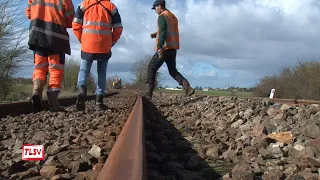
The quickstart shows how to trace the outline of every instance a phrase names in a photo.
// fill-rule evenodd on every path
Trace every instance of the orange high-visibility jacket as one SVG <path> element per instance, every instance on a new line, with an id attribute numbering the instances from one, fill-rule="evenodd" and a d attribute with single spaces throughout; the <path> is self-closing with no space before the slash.
<path id="1" fill-rule="evenodd" d="M 108 0 L 84 0 L 78 7 L 72 25 L 73 31 L 76 36 L 81 43 L 82 47 L 81 48 L 82 53 L 96 54 L 98 53 L 103 54 L 110 53 L 112 47 L 118 40 L 122 34 L 123 28 L 120 15 L 116 6 Z"/>
<path id="2" fill-rule="evenodd" d="M 175 15 L 168 10 L 164 10 L 159 16 L 164 16 L 166 23 L 166 28 L 167 26 L 166 33 L 166 37 L 165 42 L 162 48 L 163 50 L 170 49 L 178 49 L 180 48 L 179 39 L 179 35 L 178 20 Z M 157 43 L 158 45 L 159 41 L 160 30 L 158 27 L 158 33 L 157 31 L 158 36 L 157 37 L 155 50 L 158 50 Z"/>
<path id="3" fill-rule="evenodd" d="M 62 53 L 71 54 L 69 39 L 69 35 L 66 28 L 72 28 L 72 22 L 75 13 L 73 4 L 71 0 L 28 0 L 28 6 L 25 11 L 25 14 L 31 21 L 29 29 L 29 39 L 28 44 L 31 50 L 34 50 L 38 48 L 48 49 L 56 53 Z"/>

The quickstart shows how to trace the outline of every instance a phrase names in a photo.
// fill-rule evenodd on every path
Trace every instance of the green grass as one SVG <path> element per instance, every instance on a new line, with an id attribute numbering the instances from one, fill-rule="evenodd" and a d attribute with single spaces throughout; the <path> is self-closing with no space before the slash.
<path id="1" fill-rule="evenodd" d="M 26 98 L 31 97 L 32 93 L 32 84 L 15 84 L 11 89 L 9 94 L 6 100 L 7 101 L 26 100 Z M 253 93 L 249 92 L 236 92 L 232 93 L 231 91 L 204 91 L 196 90 L 196 94 L 201 94 L 217 96 L 228 96 L 247 97 L 251 97 Z M 185 93 L 181 90 L 170 90 L 162 89 L 158 89 L 155 91 L 170 93 L 176 93 L 180 94 Z M 73 91 L 69 90 L 63 88 L 63 89 L 61 93 L 62 96 L 70 96 L 75 95 L 77 94 Z M 43 93 L 43 98 L 46 98 L 46 93 Z M 46 91 L 45 87 L 44 92 Z"/>
<path id="2" fill-rule="evenodd" d="M 6 100 L 7 101 L 13 101 L 22 100 L 26 100 L 26 98 L 30 97 L 32 93 L 33 84 L 15 84 L 10 90 L 10 91 Z"/>
<path id="3" fill-rule="evenodd" d="M 33 84 L 16 84 L 11 87 L 10 91 L 5 101 L 9 101 L 26 100 L 27 98 L 31 98 L 33 89 Z M 66 97 L 71 96 L 75 96 L 76 94 L 76 92 L 72 90 L 68 89 L 62 88 L 61 92 L 59 96 L 63 96 Z M 43 90 L 43 98 L 45 99 L 47 98 L 46 93 L 47 84 L 46 84 Z M 88 94 L 91 94 L 89 91 Z M 1 104 L 1 99 L 0 102 Z"/>
<path id="4" fill-rule="evenodd" d="M 251 97 L 252 95 L 252 93 L 250 92 L 233 92 L 233 93 L 230 91 L 204 91 L 196 90 L 196 93 L 194 94 L 203 94 L 217 96 L 229 96 L 246 97 Z M 159 89 L 155 91 L 170 93 L 185 93 L 181 90 L 171 90 L 163 89 Z"/>

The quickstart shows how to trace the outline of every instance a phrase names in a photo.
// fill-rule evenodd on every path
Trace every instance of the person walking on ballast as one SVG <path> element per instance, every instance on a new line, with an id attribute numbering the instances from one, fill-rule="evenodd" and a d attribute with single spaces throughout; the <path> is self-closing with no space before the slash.
<path id="1" fill-rule="evenodd" d="M 58 97 L 62 87 L 61 86 L 63 79 L 65 59 L 65 54 L 71 55 L 71 52 L 69 36 L 67 29 L 72 27 L 72 21 L 75 14 L 72 0 L 63 0 L 46 2 L 37 0 L 28 0 L 28 6 L 25 13 L 27 18 L 31 20 L 29 28 L 29 39 L 28 41 L 29 49 L 33 50 L 34 54 L 34 65 L 35 67 L 33 73 L 33 86 L 32 105 L 36 111 L 40 111 L 43 109 L 42 102 L 42 93 L 47 80 L 47 76 L 49 73 L 49 80 L 47 90 L 47 96 L 50 111 L 64 111 L 65 109 L 59 104 Z"/>
<path id="2" fill-rule="evenodd" d="M 108 62 L 112 54 L 111 49 L 117 42 L 122 34 L 123 28 L 120 15 L 116 6 L 108 0 L 84 0 L 78 7 L 72 24 L 73 32 L 80 42 L 82 46 L 81 49 L 81 62 L 77 85 L 79 90 L 76 105 L 76 109 L 79 111 L 85 111 L 85 98 L 87 94 L 87 88 L 88 78 L 93 61 L 97 60 L 97 69 L 98 79 L 96 91 L 96 106 L 97 110 L 104 110 L 108 108 L 103 102 L 103 98 L 106 87 L 106 74 Z"/>
<path id="3" fill-rule="evenodd" d="M 180 47 L 179 42 L 179 37 L 178 20 L 175 15 L 166 8 L 166 4 L 165 0 L 156 0 L 153 5 L 152 10 L 153 8 L 158 15 L 158 31 L 150 34 L 151 38 L 156 38 L 156 46 L 155 48 L 156 52 L 151 59 L 148 66 L 146 88 L 145 97 L 150 100 L 152 99 L 152 94 L 154 90 L 155 86 L 155 77 L 158 70 L 164 62 L 166 62 L 168 69 L 170 75 L 181 85 L 182 85 L 186 96 L 190 96 L 194 94 L 194 89 L 190 85 L 187 79 L 180 74 L 176 68 L 176 57 L 177 51 Z"/>

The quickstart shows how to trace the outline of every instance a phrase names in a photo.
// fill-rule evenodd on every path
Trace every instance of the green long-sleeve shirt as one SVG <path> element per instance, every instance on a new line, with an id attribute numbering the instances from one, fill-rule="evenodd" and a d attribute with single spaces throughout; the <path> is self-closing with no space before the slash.
<path id="1" fill-rule="evenodd" d="M 165 42 L 166 38 L 167 26 L 166 21 L 164 15 L 160 15 L 159 17 L 158 15 L 158 27 L 160 31 L 159 32 L 158 37 L 159 35 L 159 40 L 157 45 L 158 49 L 161 49 L 163 46 Z"/>

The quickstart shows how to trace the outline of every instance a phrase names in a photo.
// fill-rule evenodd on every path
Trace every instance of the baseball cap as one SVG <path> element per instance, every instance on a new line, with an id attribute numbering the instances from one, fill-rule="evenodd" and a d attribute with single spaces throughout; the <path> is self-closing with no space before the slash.
<path id="1" fill-rule="evenodd" d="M 153 4 L 152 10 L 153 8 L 154 10 L 156 6 L 161 5 L 165 6 L 165 0 L 156 0 Z"/>

